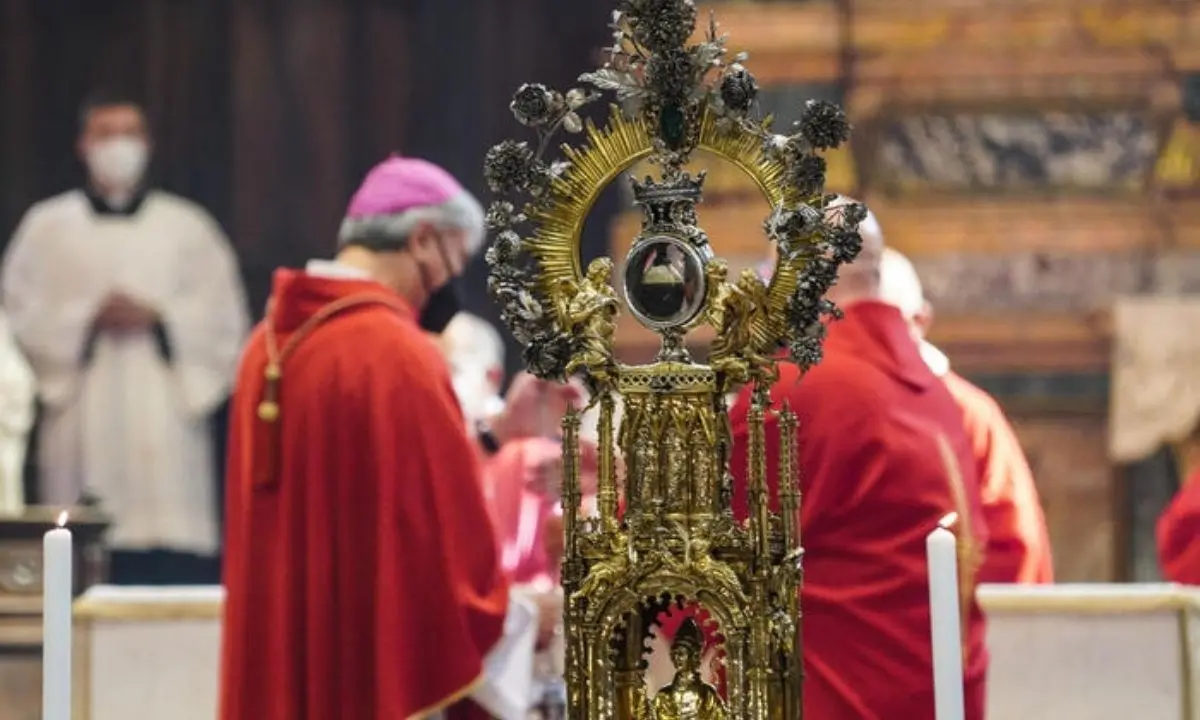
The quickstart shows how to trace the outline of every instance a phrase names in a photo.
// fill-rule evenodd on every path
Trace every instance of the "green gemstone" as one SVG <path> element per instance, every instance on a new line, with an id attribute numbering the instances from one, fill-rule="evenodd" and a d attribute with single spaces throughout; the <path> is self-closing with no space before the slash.
<path id="1" fill-rule="evenodd" d="M 679 150 L 684 144 L 686 133 L 686 121 L 683 108 L 677 104 L 672 103 L 663 107 L 659 115 L 659 128 L 661 136 L 670 150 Z"/>

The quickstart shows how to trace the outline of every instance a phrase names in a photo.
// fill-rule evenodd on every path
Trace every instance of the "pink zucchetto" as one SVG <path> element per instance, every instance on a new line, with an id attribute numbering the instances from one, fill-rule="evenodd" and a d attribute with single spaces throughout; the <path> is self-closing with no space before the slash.
<path id="1" fill-rule="evenodd" d="M 370 170 L 349 203 L 339 234 L 340 245 L 356 244 L 379 250 L 392 250 L 400 248 L 418 222 L 426 222 L 468 230 L 469 250 L 474 252 L 482 242 L 484 214 L 479 202 L 446 170 L 426 160 L 393 155 Z"/>
<path id="2" fill-rule="evenodd" d="M 395 215 L 414 208 L 443 204 L 465 190 L 445 169 L 424 160 L 393 155 L 370 170 L 350 202 L 345 217 L 354 218 L 381 215 Z"/>

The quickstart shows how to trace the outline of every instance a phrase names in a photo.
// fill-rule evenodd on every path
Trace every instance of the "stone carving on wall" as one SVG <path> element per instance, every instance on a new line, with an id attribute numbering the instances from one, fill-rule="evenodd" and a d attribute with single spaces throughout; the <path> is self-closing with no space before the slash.
<path id="1" fill-rule="evenodd" d="M 1106 308 L 1116 295 L 1144 292 L 1153 284 L 1154 260 L 1144 253 L 1112 254 L 1042 253 L 1026 253 L 1015 255 L 978 255 L 956 253 L 913 258 L 931 303 L 942 313 L 1017 312 L 1023 311 L 1046 312 L 1066 311 L 1085 312 Z"/>
<path id="2" fill-rule="evenodd" d="M 1032 114 L 970 113 L 923 114 L 899 117 L 882 123 L 876 137 L 877 150 L 873 162 L 881 186 L 890 190 L 984 191 L 1095 190 L 1136 189 L 1144 185 L 1153 168 L 1159 145 L 1156 126 L 1150 116 L 1130 110 L 1104 113 L 1049 112 Z"/>
<path id="3" fill-rule="evenodd" d="M 1024 253 L 1009 255 L 987 255 L 962 253 L 912 257 L 931 303 L 943 314 L 971 313 L 1070 312 L 1086 313 L 1107 310 L 1118 295 L 1200 293 L 1200 252 L 1183 251 L 1162 255 L 1146 252 L 1080 254 L 1076 253 Z"/>

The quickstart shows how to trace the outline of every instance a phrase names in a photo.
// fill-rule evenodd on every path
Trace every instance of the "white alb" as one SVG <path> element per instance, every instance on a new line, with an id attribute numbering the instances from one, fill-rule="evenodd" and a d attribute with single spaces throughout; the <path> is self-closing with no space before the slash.
<path id="1" fill-rule="evenodd" d="M 12 328 L 35 373 L 43 414 L 38 426 L 40 485 L 45 503 L 69 506 L 84 487 L 98 495 L 115 521 L 109 538 L 116 549 L 160 548 L 211 555 L 219 547 L 211 414 L 228 395 L 249 320 L 235 255 L 217 223 L 199 206 L 166 192 L 151 192 L 133 216 L 96 214 L 83 191 L 72 191 L 38 203 L 26 214 L 10 244 L 3 271 L 4 301 Z M 162 317 L 173 355 L 170 362 L 162 357 L 152 334 L 97 336 L 89 360 L 82 359 L 94 318 L 106 297 L 118 291 L 156 308 Z"/>

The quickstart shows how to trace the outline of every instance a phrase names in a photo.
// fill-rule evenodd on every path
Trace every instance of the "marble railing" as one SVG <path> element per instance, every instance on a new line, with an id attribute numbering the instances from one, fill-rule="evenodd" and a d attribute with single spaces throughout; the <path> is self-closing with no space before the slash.
<path id="1" fill-rule="evenodd" d="M 1129 720 L 1198 720 L 1195 692 L 1199 687 L 1200 591 L 1171 585 L 1064 585 L 1041 588 L 983 586 L 979 594 L 989 617 L 989 641 L 992 659 L 989 681 L 989 720 Z M 212 720 L 216 712 L 222 594 L 221 588 L 153 589 L 99 587 L 77 603 L 76 704 L 75 720 L 122 720 L 169 717 L 173 720 Z M 0 692 L 16 684 L 0 682 Z M 13 720 L 34 720 L 35 714 Z M 0 707 L 11 707 L 2 696 Z"/>

